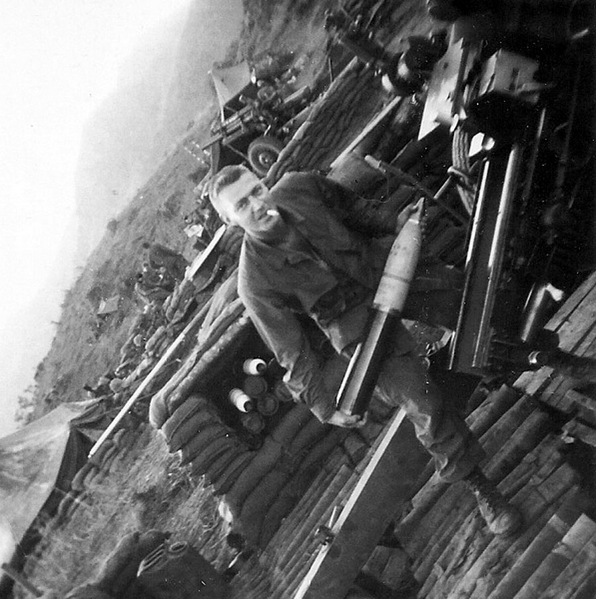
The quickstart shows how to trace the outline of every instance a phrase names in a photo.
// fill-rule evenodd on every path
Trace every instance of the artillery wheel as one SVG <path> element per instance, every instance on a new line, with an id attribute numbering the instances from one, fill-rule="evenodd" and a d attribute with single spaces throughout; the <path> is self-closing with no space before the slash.
<path id="1" fill-rule="evenodd" d="M 277 160 L 284 145 L 279 139 L 269 136 L 261 136 L 250 143 L 247 154 L 251 167 L 258 176 L 262 177 L 266 176 L 270 168 Z"/>

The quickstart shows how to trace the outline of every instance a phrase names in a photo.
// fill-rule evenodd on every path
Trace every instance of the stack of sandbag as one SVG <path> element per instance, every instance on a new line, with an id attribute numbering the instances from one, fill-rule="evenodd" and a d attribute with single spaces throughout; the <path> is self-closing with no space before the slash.
<path id="1" fill-rule="evenodd" d="M 123 457 L 134 445 L 148 425 L 130 419 L 125 426 L 119 429 L 112 438 L 106 440 L 97 451 L 79 470 L 70 483 L 70 488 L 59 503 L 56 514 L 56 522 L 60 524 L 69 520 L 76 510 L 88 501 L 88 492 L 92 487 L 99 484 L 116 468 L 118 459 Z"/>
<path id="2" fill-rule="evenodd" d="M 212 379 L 216 364 L 234 352 L 236 347 L 245 339 L 250 330 L 251 322 L 240 299 L 229 302 L 219 302 L 220 292 L 213 296 L 210 309 L 198 334 L 198 343 L 175 372 L 157 393 L 152 397 L 149 413 L 149 420 L 156 429 L 161 429 L 165 422 L 169 418 L 195 389 L 198 383 L 203 387 Z M 234 289 L 235 294 L 235 285 L 223 286 L 219 290 Z"/>
<path id="3" fill-rule="evenodd" d="M 165 300 L 162 309 L 168 322 L 176 323 L 184 319 L 188 312 L 189 307 L 195 298 L 196 292 L 194 285 L 189 279 L 183 279 L 175 288 L 171 295 Z"/>
<path id="4" fill-rule="evenodd" d="M 304 404 L 296 404 L 285 415 L 257 451 L 252 452 L 251 458 L 236 478 L 228 483 L 228 488 L 215 485 L 215 492 L 224 494 L 224 501 L 233 517 L 234 529 L 245 537 L 251 545 L 264 546 L 307 488 L 324 461 L 349 433 L 345 430 L 320 423 Z"/>
<path id="5" fill-rule="evenodd" d="M 211 484 L 221 484 L 222 478 L 236 472 L 248 459 L 248 449 L 232 429 L 224 424 L 213 405 L 204 397 L 198 394 L 191 394 L 164 423 L 160 430 L 166 441 L 170 452 L 179 452 L 181 464 L 190 466 L 192 474 L 196 476 L 205 476 Z"/>
<path id="6" fill-rule="evenodd" d="M 368 68 L 364 63 L 354 60 L 331 85 L 322 99 L 313 106 L 308 117 L 281 152 L 276 162 L 271 168 L 266 178 L 268 184 L 273 185 L 287 172 L 313 170 L 313 169 L 326 170 L 334 159 L 347 145 L 356 133 L 363 115 L 372 113 L 379 103 L 378 94 L 381 81 L 372 68 Z"/>

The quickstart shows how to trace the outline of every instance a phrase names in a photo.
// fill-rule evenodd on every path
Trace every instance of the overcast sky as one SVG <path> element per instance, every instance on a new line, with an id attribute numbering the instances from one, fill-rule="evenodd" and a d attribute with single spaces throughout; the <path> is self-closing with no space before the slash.
<path id="1" fill-rule="evenodd" d="M 72 274 L 72 264 L 60 265 L 65 276 L 63 281 L 48 281 L 49 273 L 56 272 L 57 254 L 74 215 L 74 174 L 83 122 L 115 85 L 118 68 L 139 38 L 159 24 L 160 20 L 190 4 L 191 0 L 23 0 L 11 2 L 0 2 L 0 74 L 2 85 L 0 96 L 0 187 L 2 212 L 0 216 L 0 274 L 2 282 L 0 297 L 0 437 L 13 431 L 16 398 L 32 380 L 35 367 L 47 352 L 54 330 L 51 320 L 59 316 L 59 304 Z M 42 293 L 45 302 L 35 301 Z"/>

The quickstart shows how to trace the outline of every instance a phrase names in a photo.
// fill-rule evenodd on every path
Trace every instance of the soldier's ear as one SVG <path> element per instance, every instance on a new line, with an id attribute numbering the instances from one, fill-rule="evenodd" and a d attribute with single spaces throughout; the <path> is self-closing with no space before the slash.
<path id="1" fill-rule="evenodd" d="M 227 225 L 231 225 L 232 223 L 230 219 L 224 211 L 217 210 L 217 212 L 219 216 L 223 223 Z"/>

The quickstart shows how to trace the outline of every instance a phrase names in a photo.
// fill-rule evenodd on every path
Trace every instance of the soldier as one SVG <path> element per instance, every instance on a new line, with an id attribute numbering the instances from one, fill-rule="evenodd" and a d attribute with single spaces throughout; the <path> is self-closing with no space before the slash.
<path id="1" fill-rule="evenodd" d="M 281 365 L 287 369 L 284 379 L 296 400 L 306 403 L 320 421 L 343 427 L 359 427 L 363 421 L 357 416 L 347 415 L 335 408 L 333 393 L 326 387 L 317 356 L 310 346 L 307 335 L 296 313 L 302 313 L 311 318 L 325 334 L 338 354 L 349 356 L 364 335 L 370 303 L 379 281 L 392 238 L 373 238 L 370 233 L 394 235 L 403 225 L 402 219 L 393 223 L 367 216 L 358 198 L 330 180 L 313 173 L 292 173 L 284 176 L 271 190 L 252 172 L 239 164 L 223 168 L 210 182 L 209 197 L 224 222 L 241 227 L 245 231 L 240 260 L 238 290 L 256 328 Z M 444 402 L 439 390 L 430 378 L 424 362 L 416 352 L 414 339 L 402 325 L 384 365 L 377 384 L 383 399 L 393 407 L 402 406 L 415 427 L 418 439 L 433 457 L 438 475 L 446 482 L 464 480 L 476 496 L 482 515 L 493 534 L 510 534 L 519 528 L 521 517 L 518 511 L 505 500 L 477 466 L 484 456 L 482 449 L 461 417 Z M 431 262 L 420 267 L 417 280 L 413 285 L 413 292 L 448 287 L 455 278 L 453 271 Z"/>

